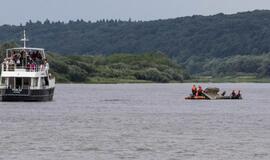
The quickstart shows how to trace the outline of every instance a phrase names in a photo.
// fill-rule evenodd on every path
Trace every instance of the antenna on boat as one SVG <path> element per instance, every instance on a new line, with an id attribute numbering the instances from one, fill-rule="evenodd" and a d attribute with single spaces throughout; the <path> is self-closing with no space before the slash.
<path id="1" fill-rule="evenodd" d="M 20 40 L 24 42 L 24 48 L 26 48 L 26 42 L 30 40 L 26 39 L 26 31 L 24 29 L 24 38 Z"/>

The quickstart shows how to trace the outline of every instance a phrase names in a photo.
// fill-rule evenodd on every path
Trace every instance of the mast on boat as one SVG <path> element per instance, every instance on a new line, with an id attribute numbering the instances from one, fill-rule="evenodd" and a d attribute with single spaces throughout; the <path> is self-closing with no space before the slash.
<path id="1" fill-rule="evenodd" d="M 26 42 L 29 41 L 26 37 L 26 31 L 24 29 L 24 38 L 20 40 L 24 42 L 24 48 L 26 48 Z"/>

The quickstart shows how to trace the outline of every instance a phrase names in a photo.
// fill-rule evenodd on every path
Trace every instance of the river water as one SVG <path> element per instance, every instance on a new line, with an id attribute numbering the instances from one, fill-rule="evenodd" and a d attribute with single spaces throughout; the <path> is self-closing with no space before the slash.
<path id="1" fill-rule="evenodd" d="M 270 159 L 270 84 L 202 84 L 203 87 L 210 86 L 219 87 L 229 92 L 233 89 L 241 89 L 244 100 L 195 101 L 183 100 L 190 92 L 191 84 L 118 84 L 110 85 L 58 84 L 53 102 L 38 102 L 22 103 L 0 102 L 0 159 L 7 160 L 50 160 L 54 159 L 61 160 L 111 160 L 128 159 L 151 160 L 177 160 L 181 159 L 216 160 L 253 160 Z"/>

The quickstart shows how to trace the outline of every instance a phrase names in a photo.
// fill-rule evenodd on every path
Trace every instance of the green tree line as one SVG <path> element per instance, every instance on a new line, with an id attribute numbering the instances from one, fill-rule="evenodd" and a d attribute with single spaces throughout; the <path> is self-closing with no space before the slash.
<path id="1" fill-rule="evenodd" d="M 131 82 L 158 82 L 163 83 L 175 81 L 176 82 L 183 82 L 183 80 L 188 78 L 188 74 L 178 65 L 170 60 L 167 56 L 160 54 L 149 54 L 144 54 L 137 55 L 125 54 L 115 54 L 107 56 L 80 56 L 76 55 L 70 56 L 65 56 L 54 54 L 48 54 L 49 61 L 53 74 L 56 75 L 58 82 L 75 82 L 98 83 L 108 83 Z"/>
<path id="2" fill-rule="evenodd" d="M 233 76 L 250 75 L 254 75 L 258 78 L 266 77 L 270 78 L 270 54 L 268 53 L 269 54 L 255 55 L 239 55 L 222 58 L 208 58 L 192 57 L 188 59 L 185 63 L 186 68 L 188 72 L 189 73 L 193 75 L 210 76 L 216 77 Z"/>
<path id="3" fill-rule="evenodd" d="M 133 54 L 162 52 L 181 62 L 185 61 L 191 56 L 224 57 L 240 54 L 242 55 L 251 54 L 255 55 L 270 52 L 270 11 L 266 10 L 257 10 L 252 12 L 246 12 L 229 15 L 219 14 L 211 16 L 201 16 L 197 15 L 193 16 L 171 19 L 148 21 L 132 21 L 110 20 L 102 20 L 94 22 L 79 20 L 66 23 L 60 22 L 52 22 L 48 20 L 44 22 L 39 21 L 35 22 L 30 21 L 24 25 L 19 26 L 9 25 L 0 26 L 0 43 L 11 41 L 15 41 L 19 43 L 17 40 L 21 39 L 23 29 L 27 29 L 27 34 L 31 41 L 29 43 L 30 46 L 41 47 L 53 52 L 72 55 L 77 54 L 98 55 L 96 54 L 108 55 L 116 53 L 128 53 Z"/>

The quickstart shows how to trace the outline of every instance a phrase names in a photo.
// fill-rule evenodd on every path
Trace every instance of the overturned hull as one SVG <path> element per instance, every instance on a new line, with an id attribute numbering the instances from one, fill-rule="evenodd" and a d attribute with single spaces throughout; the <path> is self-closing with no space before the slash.
<path id="1" fill-rule="evenodd" d="M 51 88 L 47 89 L 42 89 L 36 90 L 24 89 L 20 90 L 14 89 L 1 89 L 1 93 L 0 100 L 3 101 L 52 101 L 53 99 L 54 92 L 54 88 Z"/>
<path id="2" fill-rule="evenodd" d="M 242 98 L 243 97 L 238 97 L 224 96 L 219 96 L 214 98 L 210 98 L 206 96 L 191 96 L 184 98 L 187 100 L 241 100 Z"/>
<path id="3" fill-rule="evenodd" d="M 241 100 L 242 98 L 241 93 L 240 95 L 232 96 L 225 96 L 226 92 L 225 91 L 221 94 L 217 93 L 221 90 L 218 88 L 206 88 L 201 94 L 201 96 L 196 96 L 191 94 L 190 96 L 185 98 L 185 99 L 192 100 L 226 100 L 224 99 L 233 100 Z"/>
<path id="4" fill-rule="evenodd" d="M 242 98 L 243 97 L 238 97 L 224 96 L 219 96 L 221 97 L 216 97 L 216 99 L 220 99 L 220 100 L 224 99 L 237 100 L 241 100 Z"/>
<path id="5" fill-rule="evenodd" d="M 208 100 L 210 99 L 204 96 L 190 96 L 185 98 L 187 100 Z"/>

